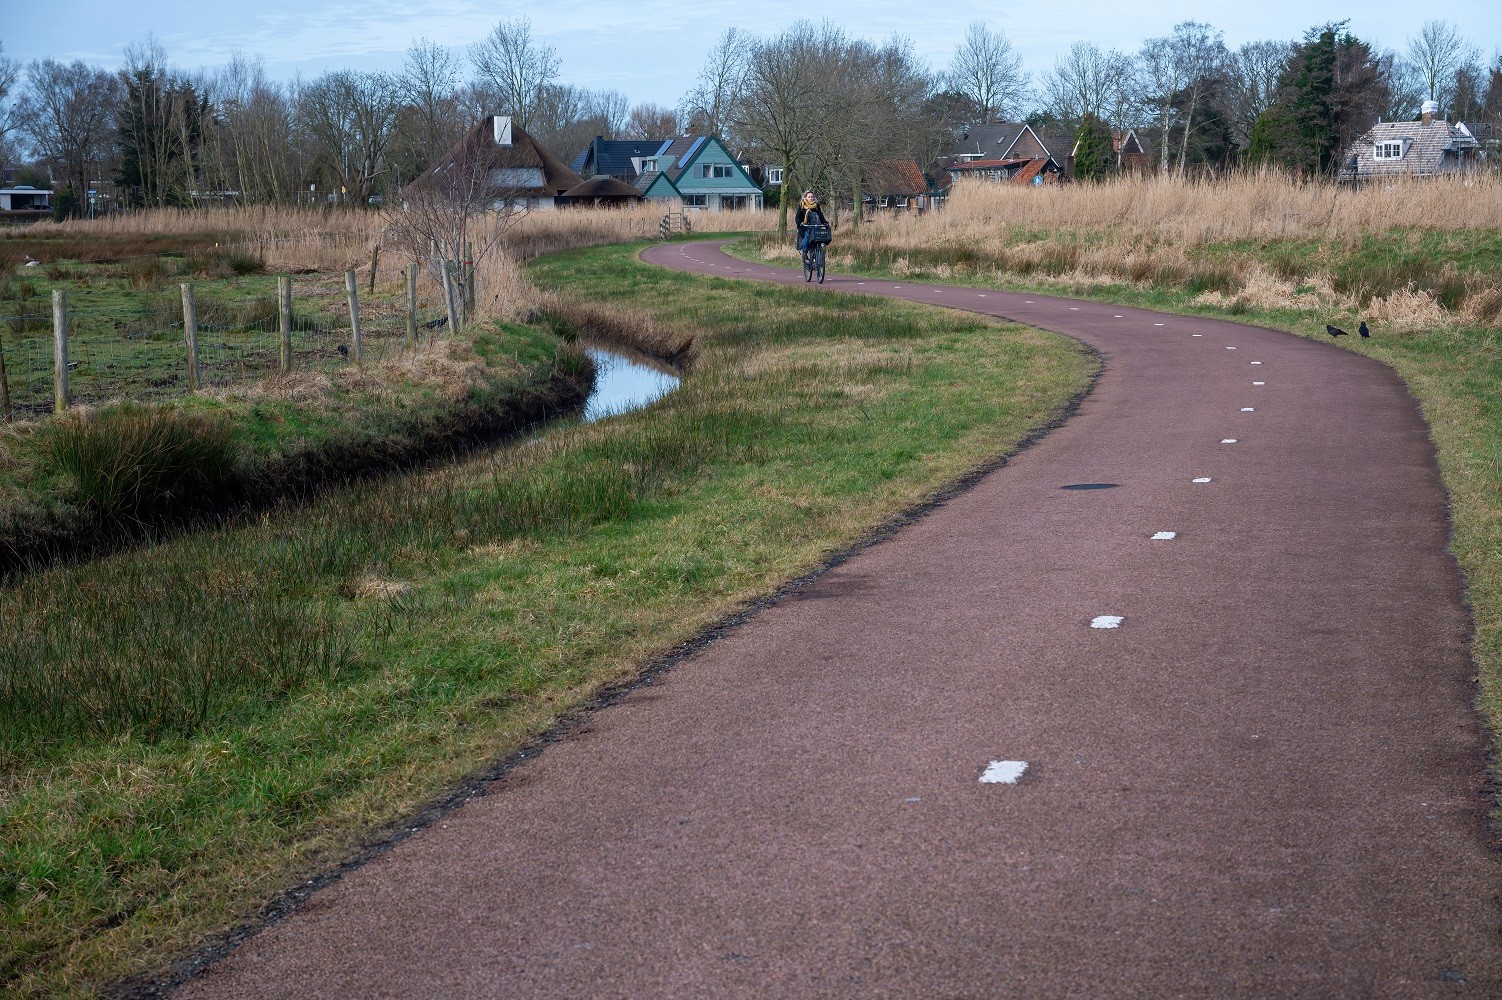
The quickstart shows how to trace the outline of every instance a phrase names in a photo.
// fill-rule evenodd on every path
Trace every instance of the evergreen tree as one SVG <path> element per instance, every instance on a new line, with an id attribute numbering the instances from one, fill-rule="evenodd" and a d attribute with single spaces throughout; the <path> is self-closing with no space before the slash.
<path id="1" fill-rule="evenodd" d="M 1082 181 L 1100 181 L 1115 172 L 1117 165 L 1110 128 L 1099 117 L 1088 113 L 1082 120 L 1076 135 L 1074 168 L 1075 178 Z"/>

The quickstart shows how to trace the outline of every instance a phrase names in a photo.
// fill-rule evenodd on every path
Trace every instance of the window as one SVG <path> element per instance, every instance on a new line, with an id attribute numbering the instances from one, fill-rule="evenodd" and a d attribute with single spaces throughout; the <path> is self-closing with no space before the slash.
<path id="1" fill-rule="evenodd" d="M 1374 143 L 1374 158 L 1378 160 L 1389 160 L 1402 158 L 1406 143 L 1401 140 L 1396 141 Z"/>
<path id="2" fill-rule="evenodd" d="M 706 178 L 728 178 L 734 175 L 730 164 L 717 164 L 702 164 L 700 176 Z"/>
<path id="3" fill-rule="evenodd" d="M 909 206 L 909 199 L 905 196 L 898 196 L 896 199 L 896 207 L 905 208 Z"/>
<path id="4" fill-rule="evenodd" d="M 644 160 L 642 166 L 642 172 L 654 172 L 658 171 L 658 160 L 654 158 Z"/>
<path id="5" fill-rule="evenodd" d="M 685 207 L 698 207 L 700 208 L 707 207 L 707 196 L 703 194 L 695 195 L 683 195 L 683 203 Z"/>
<path id="6" fill-rule="evenodd" d="M 539 188 L 544 186 L 545 180 L 543 172 L 540 168 L 526 167 L 501 167 L 492 169 L 490 181 L 494 186 L 504 188 L 525 188 L 530 187 Z"/>
<path id="7" fill-rule="evenodd" d="M 784 167 L 777 166 L 767 168 L 767 183 L 770 185 L 781 185 L 783 182 L 783 177 Z"/>

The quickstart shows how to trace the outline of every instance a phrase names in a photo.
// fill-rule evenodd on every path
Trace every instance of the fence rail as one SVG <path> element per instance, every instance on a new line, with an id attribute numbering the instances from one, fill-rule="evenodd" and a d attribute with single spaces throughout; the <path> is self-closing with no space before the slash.
<path id="1" fill-rule="evenodd" d="M 279 371 L 331 373 L 343 366 L 377 364 L 428 345 L 463 324 L 466 306 L 473 307 L 473 267 L 461 262 L 430 261 L 414 264 L 340 275 L 256 275 L 182 283 L 125 292 L 84 286 L 46 296 L 34 287 L 17 286 L 16 294 L 0 303 L 0 420 L 42 416 L 78 403 L 97 404 L 116 400 L 161 401 L 259 379 Z M 429 267 L 433 282 L 418 282 L 421 266 Z M 420 292 L 424 285 L 444 290 Z"/>

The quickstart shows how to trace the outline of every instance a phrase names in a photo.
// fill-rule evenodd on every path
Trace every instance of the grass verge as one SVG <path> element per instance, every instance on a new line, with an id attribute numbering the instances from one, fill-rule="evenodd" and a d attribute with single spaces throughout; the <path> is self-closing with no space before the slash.
<path id="1" fill-rule="evenodd" d="M 1372 289 L 1391 289 L 1410 277 L 1414 246 L 1437 251 L 1424 274 L 1454 274 L 1457 262 L 1494 272 L 1502 262 L 1502 244 L 1490 232 L 1473 239 L 1458 230 L 1423 234 L 1421 240 L 1406 229 L 1385 240 L 1375 233 L 1341 243 L 1273 238 L 1236 243 L 1244 267 L 1279 271 L 1294 293 L 1265 296 L 1231 278 L 1225 291 L 1207 287 L 1201 271 L 1162 269 L 1129 281 L 1077 272 L 1074 261 L 1050 279 L 1045 270 L 1008 271 L 1005 256 L 973 251 L 962 261 L 936 247 L 926 252 L 910 238 L 889 244 L 880 228 L 867 228 L 855 249 L 841 248 L 846 273 L 1065 295 L 1176 313 L 1233 320 L 1326 340 L 1325 324 L 1332 321 L 1354 332 L 1360 314 L 1350 302 L 1339 312 L 1317 287 L 1333 285 L 1366 290 L 1367 305 L 1373 304 Z M 1475 314 L 1497 315 L 1478 306 L 1462 313 L 1430 313 L 1427 323 L 1410 313 L 1392 325 L 1374 319 L 1372 339 L 1345 338 L 1339 346 L 1374 357 L 1396 370 L 1420 405 L 1433 434 L 1443 478 L 1451 499 L 1451 549 L 1463 572 L 1475 627 L 1473 650 L 1479 682 L 1477 705 L 1493 735 L 1493 783 L 1502 787 L 1502 327 L 1474 322 Z M 729 246 L 731 252 L 750 260 L 793 266 L 797 255 L 773 238 Z M 1072 245 L 1078 232 L 1031 232 L 1031 244 Z M 1502 802 L 1493 805 L 1493 823 L 1502 828 Z M 1469 256 L 1457 254 L 1463 244 Z"/>
<path id="2" fill-rule="evenodd" d="M 461 464 L 350 487 L 305 508 L 28 578 L 9 590 L 1 607 L 0 704 L 0 985 L 15 996 L 94 993 L 121 978 L 162 970 L 171 958 L 254 917 L 269 899 L 348 858 L 374 835 L 526 743 L 610 686 L 638 675 L 653 659 L 823 563 L 890 518 L 1008 451 L 1059 414 L 1087 383 L 1097 363 L 1068 340 L 972 316 L 882 301 L 678 274 L 640 264 L 628 246 L 547 257 L 531 269 L 538 284 L 596 304 L 574 320 L 605 329 L 609 315 L 649 318 L 663 330 L 696 330 L 693 373 L 677 392 L 643 412 L 556 431 L 530 445 L 498 449 Z"/>

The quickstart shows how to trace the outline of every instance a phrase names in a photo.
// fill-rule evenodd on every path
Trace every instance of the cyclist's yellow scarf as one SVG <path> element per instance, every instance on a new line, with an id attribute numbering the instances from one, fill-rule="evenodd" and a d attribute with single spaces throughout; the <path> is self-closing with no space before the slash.
<path id="1" fill-rule="evenodd" d="M 806 195 L 801 199 L 801 204 L 804 209 L 812 209 L 818 205 L 817 199 L 811 196 Z"/>

